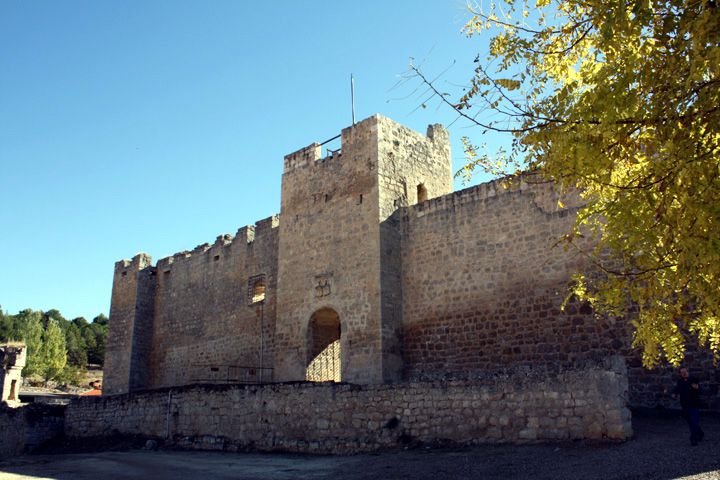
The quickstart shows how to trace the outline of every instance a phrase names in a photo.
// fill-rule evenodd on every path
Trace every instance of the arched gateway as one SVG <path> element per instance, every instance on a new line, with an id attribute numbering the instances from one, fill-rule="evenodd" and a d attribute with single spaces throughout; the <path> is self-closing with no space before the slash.
<path id="1" fill-rule="evenodd" d="M 306 381 L 341 381 L 341 348 L 340 344 L 341 332 L 341 326 L 339 316 L 336 311 L 330 308 L 323 308 L 318 310 L 311 316 L 308 327 L 308 331 Z"/>

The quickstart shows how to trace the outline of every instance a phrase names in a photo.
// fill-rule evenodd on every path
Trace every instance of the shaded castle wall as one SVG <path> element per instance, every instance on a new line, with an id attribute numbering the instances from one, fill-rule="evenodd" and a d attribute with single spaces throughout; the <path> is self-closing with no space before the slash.
<path id="1" fill-rule="evenodd" d="M 571 304 L 564 313 L 560 311 L 572 274 L 587 267 L 586 261 L 577 252 L 554 246 L 555 242 L 572 227 L 575 209 L 559 209 L 556 195 L 549 184 L 516 183 L 508 189 L 493 181 L 429 201 L 403 210 L 402 259 L 405 373 L 408 378 L 431 378 L 447 376 L 470 376 L 484 369 L 501 368 L 519 364 L 543 364 L 568 365 L 590 359 L 598 360 L 625 347 L 628 339 L 623 326 L 595 319 L 588 307 Z"/>
<path id="2" fill-rule="evenodd" d="M 441 125 L 429 125 L 426 136 L 381 116 L 378 123 L 378 168 L 380 239 L 380 270 L 383 361 L 383 377 L 387 380 L 399 380 L 402 375 L 403 364 L 401 342 L 402 318 L 401 235 L 399 207 L 416 204 L 420 200 L 419 195 L 424 195 L 428 198 L 436 197 L 453 192 L 449 135 Z"/>
<path id="3" fill-rule="evenodd" d="M 65 405 L 27 404 L 13 408 L 0 403 L 0 460 L 12 459 L 24 453 L 31 452 L 47 443 L 63 437 Z M 4 479 L 5 475 L 0 474 Z"/>
<path id="4" fill-rule="evenodd" d="M 151 258 L 145 254 L 138 254 L 131 260 L 121 260 L 115 264 L 113 283 L 108 336 L 105 354 L 104 377 L 104 393 L 111 394 L 126 392 L 131 388 L 131 364 L 144 369 L 148 368 L 146 357 L 144 364 L 133 350 L 140 342 L 149 342 L 151 338 L 135 339 L 140 334 L 146 334 L 152 325 L 152 316 L 148 317 L 148 305 L 154 300 L 147 290 L 148 284 L 147 277 L 152 275 L 154 271 L 151 265 Z M 133 384 L 139 379 L 137 372 Z"/>
<path id="5" fill-rule="evenodd" d="M 276 299 L 278 218 L 271 217 L 257 223 L 254 227 L 242 227 L 235 238 L 229 235 L 220 236 L 213 245 L 201 245 L 191 252 L 183 252 L 157 262 L 157 283 L 154 306 L 155 316 L 151 353 L 147 366 L 150 370 L 147 386 L 152 388 L 204 381 L 259 381 L 261 372 L 264 380 L 272 380 L 271 371 L 263 369 L 272 367 Z M 265 299 L 263 303 L 252 303 L 252 283 L 263 276 L 265 280 Z"/>

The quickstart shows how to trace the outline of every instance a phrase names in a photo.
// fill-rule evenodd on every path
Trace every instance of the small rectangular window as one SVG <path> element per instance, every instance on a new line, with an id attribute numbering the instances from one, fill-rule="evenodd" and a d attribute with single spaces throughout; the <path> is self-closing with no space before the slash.
<path id="1" fill-rule="evenodd" d="M 214 257 L 214 261 L 219 261 L 220 257 L 220 255 L 215 255 Z"/>

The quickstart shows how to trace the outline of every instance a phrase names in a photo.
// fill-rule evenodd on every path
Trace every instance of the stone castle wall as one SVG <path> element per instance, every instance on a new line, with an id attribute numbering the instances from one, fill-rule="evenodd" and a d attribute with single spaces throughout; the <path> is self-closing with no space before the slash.
<path id="1" fill-rule="evenodd" d="M 589 307 L 572 304 L 563 312 L 560 307 L 567 294 L 571 275 L 588 267 L 585 258 L 576 251 L 566 250 L 555 244 L 574 224 L 575 207 L 558 208 L 558 195 L 548 183 L 531 184 L 517 181 L 507 188 L 498 182 L 487 183 L 403 209 L 402 224 L 403 343 L 406 376 L 410 378 L 431 378 L 456 375 L 467 376 L 479 371 L 521 364 L 547 364 L 568 365 L 590 359 L 601 359 L 626 347 L 627 338 L 621 326 L 595 319 Z"/>
<path id="2" fill-rule="evenodd" d="M 192 252 L 173 256 L 158 261 L 153 342 L 149 360 L 150 376 L 148 387 L 153 388 L 214 380 L 259 381 L 261 371 L 267 380 L 271 378 L 271 370 L 263 370 L 273 365 L 277 270 L 278 221 L 275 216 L 256 223 L 255 228 L 243 227 L 235 237 L 221 235 L 213 245 L 202 245 Z M 265 281 L 265 297 L 263 302 L 252 303 L 252 290 L 254 281 Z"/>
<path id="3" fill-rule="evenodd" d="M 675 369 L 661 366 L 651 372 L 642 366 L 640 353 L 631 348 L 632 331 L 628 320 L 596 317 L 589 306 L 570 301 L 563 311 L 560 307 L 567 294 L 573 273 L 590 271 L 591 265 L 579 250 L 566 250 L 558 241 L 573 225 L 580 199 L 565 195 L 559 208 L 558 194 L 549 183 L 516 182 L 506 188 L 496 181 L 472 187 L 400 210 L 402 263 L 404 379 L 472 378 L 485 372 L 517 365 L 547 365 L 561 368 L 596 361 L 619 354 L 624 357 L 628 367 L 629 401 L 633 406 L 678 408 L 669 393 L 677 379 Z M 704 397 L 710 409 L 720 409 L 720 369 L 713 365 L 711 355 L 689 344 L 687 363 L 705 384 Z M 591 245 L 579 244 L 580 248 L 590 249 Z"/>
<path id="4" fill-rule="evenodd" d="M 105 397 L 87 397 L 74 400 L 67 408 L 64 433 L 70 437 L 93 437 L 119 433 L 156 437 L 185 448 L 235 450 L 249 449 L 323 453 L 351 453 L 403 446 L 409 443 L 448 441 L 461 444 L 552 441 L 576 439 L 623 440 L 631 436 L 630 414 L 626 407 L 627 380 L 620 361 L 614 368 L 589 368 L 547 376 L 518 373 L 487 378 L 480 382 L 413 382 L 391 385 L 361 385 L 322 383 L 300 383 L 257 386 L 205 385 Z"/>
<path id="5" fill-rule="evenodd" d="M 138 389 L 180 385 L 204 381 L 258 381 L 271 379 L 273 366 L 277 270 L 277 217 L 270 217 L 251 227 L 242 227 L 234 238 L 229 235 L 220 236 L 213 245 L 203 244 L 191 252 L 184 252 L 162 259 L 153 267 L 149 256 L 141 254 L 130 260 L 116 263 L 106 363 L 105 392 L 112 394 Z M 253 284 L 258 281 L 265 283 L 265 296 L 262 302 L 252 303 Z"/>
<path id="6" fill-rule="evenodd" d="M 0 460 L 17 456 L 27 452 L 31 452 L 49 442 L 62 436 L 64 429 L 64 412 L 65 406 L 57 405 L 31 404 L 13 408 L 0 403 Z"/>
<path id="7" fill-rule="evenodd" d="M 395 380 L 402 379 L 403 361 L 402 343 L 403 301 L 401 235 L 398 208 L 417 203 L 425 199 L 441 196 L 452 192 L 452 179 L 450 145 L 447 131 L 440 125 L 430 125 L 425 136 L 387 119 L 379 118 L 378 147 L 379 230 L 380 280 L 384 378 Z"/>

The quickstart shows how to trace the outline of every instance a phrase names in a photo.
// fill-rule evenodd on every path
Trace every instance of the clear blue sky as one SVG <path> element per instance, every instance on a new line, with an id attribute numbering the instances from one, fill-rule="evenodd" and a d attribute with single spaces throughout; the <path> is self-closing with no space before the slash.
<path id="1" fill-rule="evenodd" d="M 24 308 L 58 309 L 68 318 L 108 314 L 114 261 L 145 251 L 155 260 L 190 248 L 279 212 L 282 155 L 333 136 L 350 124 L 349 74 L 355 73 L 357 119 L 381 113 L 424 133 L 428 123 L 450 123 L 456 117 L 433 101 L 423 110 L 415 81 L 394 87 L 413 56 L 431 76 L 458 62 L 438 81 L 441 89 L 469 80 L 475 55 L 486 48 L 484 39 L 466 39 L 460 31 L 468 16 L 464 0 L 426 1 L 208 1 L 45 1 L 3 0 L 0 9 L 0 306 L 12 314 Z M 456 169 L 462 163 L 459 136 L 470 133 L 480 142 L 480 132 L 459 121 L 450 127 Z"/>

